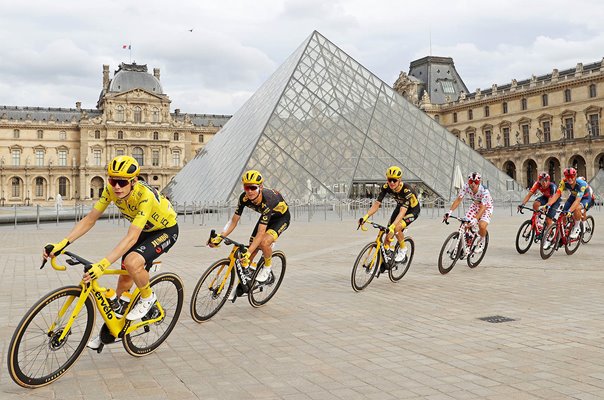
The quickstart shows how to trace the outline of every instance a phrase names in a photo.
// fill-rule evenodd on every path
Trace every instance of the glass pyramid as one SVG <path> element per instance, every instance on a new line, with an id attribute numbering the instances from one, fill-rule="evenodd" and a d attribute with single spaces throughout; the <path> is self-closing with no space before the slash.
<path id="1" fill-rule="evenodd" d="M 496 200 L 520 199 L 523 194 L 516 190 L 519 186 L 491 163 L 462 142 L 315 30 L 225 125 L 203 150 L 181 170 L 163 191 L 175 203 L 232 201 L 241 194 L 240 177 L 246 169 L 257 169 L 265 176 L 265 186 L 281 191 L 289 201 L 296 199 L 305 201 L 350 197 L 355 185 L 367 183 L 383 183 L 385 170 L 392 165 L 399 165 L 403 170 L 403 180 L 420 184 L 448 202 L 455 194 L 459 184 L 454 182 L 456 168 L 466 175 L 472 171 L 479 171 Z"/>

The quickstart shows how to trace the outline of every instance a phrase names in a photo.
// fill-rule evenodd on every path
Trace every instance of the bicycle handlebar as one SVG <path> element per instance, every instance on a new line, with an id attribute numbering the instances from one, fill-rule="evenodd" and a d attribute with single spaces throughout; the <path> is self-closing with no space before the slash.
<path id="1" fill-rule="evenodd" d="M 84 272 L 91 268 L 92 263 L 89 261 L 71 252 L 67 251 L 62 251 L 54 257 L 50 258 L 50 262 L 53 269 L 60 271 L 64 271 L 68 268 L 64 265 L 58 264 L 57 260 L 57 256 L 62 254 L 71 258 L 65 261 L 70 265 L 74 265 L 83 264 L 84 266 Z M 49 259 L 45 259 L 42 264 L 40 268 L 41 270 Z M 49 251 L 48 246 L 44 248 Z M 50 250 L 52 250 L 52 246 L 50 246 Z"/>
<path id="2" fill-rule="evenodd" d="M 523 211 L 523 209 L 529 210 L 535 212 L 535 211 L 533 208 L 524 206 L 525 205 L 521 205 L 520 207 L 519 205 L 517 212 L 521 213 L 519 214 L 524 214 Z M 547 213 L 546 212 L 546 211 L 539 208 L 538 208 L 536 212 L 543 214 Z"/>
<path id="3" fill-rule="evenodd" d="M 388 228 L 372 221 L 367 220 L 365 223 L 367 223 L 373 226 L 374 228 L 386 231 L 388 230 Z M 364 224 L 359 223 L 359 226 L 357 227 L 357 231 L 360 227 L 362 231 L 367 231 L 367 228 L 364 228 Z"/>
<path id="4" fill-rule="evenodd" d="M 471 220 L 465 217 L 456 217 L 456 216 L 451 214 L 448 218 L 453 218 L 458 220 L 463 223 L 466 223 L 471 221 Z M 444 220 L 445 224 L 449 225 L 448 219 L 446 220 Z"/>
<path id="5" fill-rule="evenodd" d="M 247 246 L 238 242 L 235 241 L 227 237 L 223 237 L 223 240 L 226 245 L 233 245 L 239 247 L 239 248 L 242 252 L 246 252 L 247 250 Z M 218 235 L 214 229 L 212 229 L 210 233 L 210 240 Z M 208 242 L 209 244 L 209 239 Z"/>

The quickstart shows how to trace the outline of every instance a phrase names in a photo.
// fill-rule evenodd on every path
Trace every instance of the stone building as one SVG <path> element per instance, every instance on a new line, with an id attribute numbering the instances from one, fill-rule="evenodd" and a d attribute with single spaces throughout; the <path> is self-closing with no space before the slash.
<path id="1" fill-rule="evenodd" d="M 604 60 L 585 65 L 578 63 L 575 67 L 560 71 L 555 68 L 551 73 L 522 80 L 514 79 L 509 83 L 468 93 L 450 58 L 438 57 L 426 57 L 411 63 L 409 75 L 402 73 L 394 85 L 394 89 L 408 98 L 457 137 L 464 141 L 499 168 L 525 186 L 531 185 L 535 180 L 539 171 L 546 171 L 558 181 L 561 176 L 561 170 L 567 166 L 572 166 L 589 179 L 595 176 L 600 169 L 604 169 L 604 138 L 600 129 L 604 99 Z"/>
<path id="2" fill-rule="evenodd" d="M 53 203 L 59 194 L 66 203 L 98 198 L 105 184 L 107 163 L 115 156 L 123 154 L 132 155 L 141 165 L 141 177 L 155 187 L 162 189 L 172 178 L 214 135 L 230 117 L 225 115 L 185 114 L 178 110 L 170 111 L 171 99 L 164 93 L 160 80 L 160 70 L 154 67 L 153 74 L 148 73 L 146 65 L 122 63 L 111 78 L 108 64 L 103 66 L 102 89 L 95 109 L 83 109 L 78 101 L 75 108 L 52 108 L 0 106 L 0 205 Z"/>

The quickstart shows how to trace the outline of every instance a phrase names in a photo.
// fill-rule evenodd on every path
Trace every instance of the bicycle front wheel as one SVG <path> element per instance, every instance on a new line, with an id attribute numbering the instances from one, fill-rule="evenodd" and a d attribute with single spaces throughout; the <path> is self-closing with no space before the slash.
<path id="1" fill-rule="evenodd" d="M 379 262 L 381 258 L 377 253 L 377 245 L 375 242 L 371 242 L 362 249 L 357 258 L 353 267 L 351 278 L 351 282 L 353 290 L 360 291 L 367 287 L 376 274 L 379 267 Z"/>
<path id="2" fill-rule="evenodd" d="M 581 242 L 585 244 L 587 243 L 591 240 L 595 227 L 595 221 L 594 219 L 590 214 L 586 219 L 583 224 L 584 229 Z"/>
<path id="3" fill-rule="evenodd" d="M 571 239 L 570 236 L 567 236 L 566 239 L 565 247 L 565 251 L 567 255 L 571 255 L 575 253 L 578 249 L 582 241 L 582 238 L 583 232 L 580 232 L 579 236 L 575 239 Z M 571 227 L 571 229 L 569 231 L 573 229 Z"/>
<path id="4" fill-rule="evenodd" d="M 124 336 L 123 341 L 124 347 L 129 354 L 139 357 L 150 354 L 158 348 L 167 338 L 173 329 L 177 322 L 184 302 L 183 283 L 179 276 L 174 273 L 166 272 L 154 276 L 150 281 L 150 286 L 157 297 L 157 302 L 164 311 L 165 315 L 160 321 L 142 327 Z M 160 311 L 155 303 L 147 315 L 141 319 L 155 319 L 160 315 Z M 139 300 L 135 298 L 134 301 Z"/>
<path id="5" fill-rule="evenodd" d="M 452 232 L 447 238 L 444 243 L 442 247 L 439 255 L 438 266 L 439 272 L 444 275 L 448 273 L 453 268 L 460 256 L 461 251 L 463 244 L 459 239 L 459 232 Z"/>
<path id="6" fill-rule="evenodd" d="M 525 220 L 521 225 L 517 233 L 516 240 L 516 249 L 518 253 L 523 254 L 527 252 L 531 246 L 533 242 L 535 236 L 535 232 L 532 228 L 532 224 L 531 220 Z"/>
<path id="7" fill-rule="evenodd" d="M 230 261 L 226 258 L 218 261 L 213 264 L 206 270 L 197 283 L 192 295 L 190 306 L 190 312 L 194 321 L 200 323 L 208 320 L 216 314 L 226 302 L 230 293 L 233 289 L 235 278 L 235 274 L 230 265 Z"/>
<path id="8" fill-rule="evenodd" d="M 71 367 L 81 354 L 91 335 L 95 319 L 95 307 L 91 298 L 87 297 L 82 308 L 73 322 L 65 338 L 59 342 L 59 338 L 68 322 L 82 292 L 82 288 L 78 286 L 67 286 L 48 293 L 29 309 L 16 328 L 7 351 L 8 357 L 8 368 L 10 376 L 18 385 L 28 388 L 37 388 L 51 383 L 58 379 Z"/>
<path id="9" fill-rule="evenodd" d="M 474 244 L 479 238 L 478 233 L 474 238 L 472 246 L 472 250 L 470 254 L 467 258 L 467 264 L 470 268 L 474 268 L 478 266 L 485 256 L 488 247 L 489 241 L 489 235 L 488 231 L 483 241 L 484 241 L 481 253 L 476 253 L 474 250 L 476 246 Z"/>
<path id="10" fill-rule="evenodd" d="M 271 273 L 268 279 L 264 282 L 260 283 L 255 280 L 258 273 L 264 265 L 264 257 L 259 261 L 255 272 L 252 278 L 252 287 L 248 293 L 248 300 L 251 305 L 256 308 L 263 306 L 275 295 L 283 280 L 286 268 L 286 261 L 285 254 L 281 251 L 275 251 L 272 255 L 272 260 Z"/>
<path id="11" fill-rule="evenodd" d="M 554 222 L 549 226 L 545 229 L 540 245 L 540 254 L 542 259 L 548 259 L 553 253 L 557 249 L 559 235 L 557 222 Z"/>
<path id="12" fill-rule="evenodd" d="M 409 237 L 405 238 L 407 252 L 405 257 L 406 258 L 399 262 L 394 262 L 393 266 L 388 270 L 388 274 L 389 278 L 392 282 L 397 282 L 402 279 L 409 269 L 414 255 L 414 242 L 412 238 Z M 398 249 L 398 243 L 395 249 L 395 254 Z"/>

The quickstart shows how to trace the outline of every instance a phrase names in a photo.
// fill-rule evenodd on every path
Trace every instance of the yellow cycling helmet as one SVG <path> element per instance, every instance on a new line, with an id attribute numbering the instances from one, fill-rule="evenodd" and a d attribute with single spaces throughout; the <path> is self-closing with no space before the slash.
<path id="1" fill-rule="evenodd" d="M 247 170 L 242 176 L 242 182 L 244 185 L 247 184 L 252 184 L 259 185 L 263 183 L 263 178 L 259 171 L 255 170 Z"/>
<path id="2" fill-rule="evenodd" d="M 140 169 L 138 162 L 132 157 L 123 155 L 114 158 L 109 164 L 107 170 L 108 176 L 113 177 L 119 178 L 130 179 L 134 177 L 139 175 Z"/>
<path id="3" fill-rule="evenodd" d="M 387 170 L 386 175 L 386 177 L 389 179 L 401 179 L 402 177 L 402 170 L 397 166 L 392 166 Z"/>

